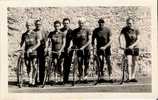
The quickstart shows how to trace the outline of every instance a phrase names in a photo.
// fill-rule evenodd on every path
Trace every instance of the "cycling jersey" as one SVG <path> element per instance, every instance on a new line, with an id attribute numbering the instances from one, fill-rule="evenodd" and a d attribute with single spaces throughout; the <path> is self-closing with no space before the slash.
<path id="1" fill-rule="evenodd" d="M 126 43 L 126 47 L 128 47 L 134 43 L 136 42 L 137 38 L 138 34 L 139 36 L 139 31 L 137 29 L 133 29 L 129 27 L 125 26 L 127 27 L 124 27 L 121 31 L 121 35 L 122 33 L 125 37 Z"/>
<path id="2" fill-rule="evenodd" d="M 72 29 L 68 28 L 70 29 L 62 28 L 61 31 L 65 34 L 66 38 L 66 43 L 64 48 L 65 52 L 70 45 L 70 41 L 72 40 Z"/>
<path id="3" fill-rule="evenodd" d="M 97 47 L 97 54 L 100 55 L 105 55 L 106 54 L 107 55 L 111 55 L 111 49 L 110 51 L 111 46 L 107 47 L 104 52 L 106 53 L 104 54 L 102 49 L 101 51 L 100 48 L 106 45 L 110 40 L 111 33 L 110 29 L 106 27 L 102 28 L 102 29 L 98 27 L 99 28 L 97 28 L 93 31 L 92 40 L 92 44 L 94 44 L 94 40 L 96 37 Z"/>
<path id="4" fill-rule="evenodd" d="M 96 28 L 93 32 L 92 38 L 92 42 L 94 42 L 94 38 L 96 38 L 97 44 L 97 48 L 99 49 L 101 47 L 106 45 L 110 40 L 111 32 L 109 28 L 105 27 L 103 29 L 99 28 Z"/>
<path id="5" fill-rule="evenodd" d="M 49 39 L 50 37 L 52 46 L 52 51 L 59 51 L 60 50 L 62 46 L 64 41 L 63 40 L 65 36 L 63 33 L 64 32 L 58 31 L 60 32 L 55 31 L 51 32 L 50 33 L 48 36 Z"/>
<path id="6" fill-rule="evenodd" d="M 74 45 L 78 48 L 80 48 L 86 44 L 89 40 L 90 31 L 87 29 L 84 28 L 80 29 L 82 28 L 78 28 L 72 31 L 74 32 L 72 33 L 73 37 L 73 41 Z"/>
<path id="7" fill-rule="evenodd" d="M 25 41 L 25 51 L 27 52 L 28 49 L 32 49 L 36 44 L 37 46 L 37 40 L 42 38 L 40 36 L 40 35 L 33 31 L 25 31 L 27 32 L 23 33 L 21 41 L 21 47 Z M 37 51 L 35 50 L 31 53 L 29 54 L 31 55 L 37 55 Z"/>

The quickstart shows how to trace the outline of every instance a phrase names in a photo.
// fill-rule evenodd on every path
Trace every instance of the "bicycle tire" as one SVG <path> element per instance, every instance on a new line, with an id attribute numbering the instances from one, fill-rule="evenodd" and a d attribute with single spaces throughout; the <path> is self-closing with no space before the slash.
<path id="1" fill-rule="evenodd" d="M 48 80 L 49 72 L 49 67 L 51 66 L 50 62 L 51 64 L 50 59 L 48 59 L 47 63 L 46 61 L 47 65 L 45 65 L 44 80 L 43 81 L 42 88 L 44 88 L 46 84 L 47 78 Z"/>
<path id="2" fill-rule="evenodd" d="M 72 87 L 73 85 L 74 87 L 76 80 L 75 78 L 76 74 L 76 70 L 78 66 L 78 60 L 76 55 L 74 58 L 73 71 L 72 69 L 73 73 L 72 71 L 73 75 Z"/>
<path id="3" fill-rule="evenodd" d="M 100 69 L 99 71 L 100 67 L 99 69 L 100 64 L 99 59 L 95 54 L 94 58 L 93 65 L 95 69 L 95 72 L 97 76 L 97 79 L 95 83 L 93 84 L 96 85 L 97 85 L 98 82 L 100 77 Z"/>
<path id="4" fill-rule="evenodd" d="M 120 84 L 123 84 L 125 82 L 125 77 L 127 77 L 128 74 L 128 71 L 127 71 L 128 69 L 127 68 L 128 67 L 128 64 L 127 64 L 127 58 L 125 57 L 125 55 L 123 56 L 123 58 L 122 58 L 122 64 L 121 67 L 122 67 L 122 78 Z M 125 76 L 126 75 L 126 76 Z"/>
<path id="5" fill-rule="evenodd" d="M 18 87 L 21 88 L 22 88 L 23 84 L 23 68 L 24 66 L 23 65 L 24 61 L 23 63 L 23 58 L 21 56 L 23 55 L 20 55 L 18 59 L 17 68 L 17 77 Z"/>

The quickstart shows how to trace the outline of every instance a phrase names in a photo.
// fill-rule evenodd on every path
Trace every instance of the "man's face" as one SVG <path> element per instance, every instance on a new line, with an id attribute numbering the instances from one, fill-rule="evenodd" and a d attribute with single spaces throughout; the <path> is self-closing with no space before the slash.
<path id="1" fill-rule="evenodd" d="M 80 28 L 83 28 L 85 26 L 85 22 L 80 20 L 78 23 Z"/>
<path id="2" fill-rule="evenodd" d="M 104 23 L 98 23 L 100 28 L 103 28 L 104 27 Z"/>
<path id="3" fill-rule="evenodd" d="M 69 26 L 70 22 L 68 20 L 64 20 L 66 21 L 63 21 L 63 25 L 65 28 L 69 28 Z"/>
<path id="4" fill-rule="evenodd" d="M 31 23 L 27 23 L 26 26 L 27 30 L 29 30 L 29 31 L 33 29 L 33 25 Z"/>
<path id="5" fill-rule="evenodd" d="M 42 23 L 38 21 L 35 25 L 36 29 L 41 29 L 42 24 L 40 24 Z"/>
<path id="6" fill-rule="evenodd" d="M 131 28 L 133 27 L 133 20 L 128 20 L 127 22 L 127 26 Z"/>
<path id="7" fill-rule="evenodd" d="M 58 23 L 54 25 L 55 30 L 60 30 L 61 25 Z"/>

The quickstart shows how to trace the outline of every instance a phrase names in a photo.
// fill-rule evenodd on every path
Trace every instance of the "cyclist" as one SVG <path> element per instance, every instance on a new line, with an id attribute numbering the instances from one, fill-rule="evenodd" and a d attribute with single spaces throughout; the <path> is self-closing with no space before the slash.
<path id="1" fill-rule="evenodd" d="M 108 28 L 104 26 L 105 22 L 102 18 L 101 19 L 100 18 L 98 22 L 99 26 L 99 27 L 94 29 L 92 37 L 92 46 L 94 46 L 94 41 L 96 38 L 96 42 L 97 54 L 99 58 L 100 64 L 99 69 L 101 70 L 99 70 L 101 74 L 100 77 L 100 79 L 103 79 L 104 74 L 103 70 L 104 66 L 104 59 L 106 59 L 106 62 L 108 70 L 109 80 L 112 81 L 111 77 L 112 71 L 111 61 L 110 59 L 111 53 L 111 49 L 112 37 L 111 30 Z"/>
<path id="2" fill-rule="evenodd" d="M 62 69 L 61 71 L 62 66 L 61 64 L 63 60 L 64 56 L 63 49 L 64 51 L 65 43 L 65 35 L 62 31 L 61 33 L 60 26 L 61 28 L 61 22 L 57 20 L 57 21 L 54 22 L 54 26 L 55 30 L 49 33 L 48 38 L 46 45 L 46 51 L 51 52 L 52 52 L 51 54 L 53 63 L 55 63 L 55 73 L 57 73 L 61 75 L 62 75 Z M 51 50 L 47 48 L 50 48 L 51 46 Z M 57 80 L 56 81 L 57 83 Z"/>
<path id="3" fill-rule="evenodd" d="M 26 22 L 26 26 L 27 30 L 26 32 L 22 34 L 21 42 L 20 44 L 21 48 L 24 48 L 25 54 L 24 52 L 25 63 L 27 67 L 27 71 L 29 79 L 29 85 L 33 85 L 34 87 L 35 83 L 35 80 L 37 72 L 37 48 L 39 47 L 41 38 L 40 34 L 36 34 L 36 32 L 32 31 L 32 28 L 33 24 L 31 20 L 30 20 Z"/>
<path id="4" fill-rule="evenodd" d="M 64 49 L 65 56 L 64 61 L 64 79 L 63 77 L 64 83 L 67 83 L 68 82 L 70 69 L 72 58 L 73 53 L 74 52 L 70 51 L 69 50 L 72 45 L 72 41 L 71 43 L 72 37 L 72 29 L 70 27 L 70 19 L 68 18 L 64 18 L 63 21 L 63 28 L 60 30 L 65 34 L 66 38 L 66 43 Z"/>
<path id="5" fill-rule="evenodd" d="M 125 50 L 124 52 L 127 57 L 128 61 L 128 72 L 129 74 L 128 77 L 129 75 L 128 80 L 130 82 L 137 82 L 136 78 L 135 80 L 136 71 L 136 67 L 135 69 L 137 57 L 139 54 L 138 43 L 140 39 L 139 30 L 134 27 L 134 19 L 130 18 L 129 17 L 126 21 L 127 26 L 126 24 L 126 26 L 122 28 L 121 33 L 119 38 L 120 42 L 119 40 L 121 47 L 121 49 Z M 125 49 L 123 46 L 122 37 L 126 38 L 125 39 L 125 45 L 126 43 Z"/>
<path id="6" fill-rule="evenodd" d="M 79 68 L 78 66 L 79 74 L 79 80 L 87 80 L 87 75 L 88 75 L 87 71 L 89 67 L 89 61 L 90 55 L 89 46 L 91 42 L 90 41 L 90 37 L 91 33 L 85 26 L 86 22 L 84 18 L 80 18 L 82 19 L 79 19 L 78 23 L 79 27 L 73 30 L 72 35 L 73 33 L 73 47 L 74 45 L 77 49 L 81 49 L 77 52 L 77 55 L 79 59 L 78 58 L 78 62 Z M 83 69 L 83 65 L 85 66 L 84 70 Z M 82 72 L 84 71 L 84 73 Z"/>
<path id="7" fill-rule="evenodd" d="M 38 66 L 39 64 L 38 68 L 39 66 L 39 79 L 41 85 L 43 83 L 44 75 L 45 65 L 44 67 L 45 63 L 44 50 L 45 48 L 46 36 L 47 38 L 46 34 L 42 29 L 42 24 L 41 19 L 40 21 L 39 19 L 35 21 L 35 29 L 33 31 L 37 33 L 35 34 L 40 34 L 41 36 L 41 45 L 38 47 L 37 52 Z"/>

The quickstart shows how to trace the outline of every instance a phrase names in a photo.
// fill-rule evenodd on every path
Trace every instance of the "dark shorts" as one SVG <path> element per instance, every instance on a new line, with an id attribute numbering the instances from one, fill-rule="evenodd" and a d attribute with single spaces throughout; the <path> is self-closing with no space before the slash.
<path id="1" fill-rule="evenodd" d="M 24 54 L 24 58 L 27 60 L 37 58 L 37 51 L 33 51 L 33 52 L 28 54 L 26 53 Z"/>
<path id="2" fill-rule="evenodd" d="M 129 55 L 138 56 L 139 54 L 139 48 L 134 48 L 132 49 L 127 49 L 123 52 L 125 52 L 125 55 Z"/>
<path id="3" fill-rule="evenodd" d="M 111 50 L 112 49 L 108 48 L 104 50 L 97 49 L 97 55 L 99 55 L 110 56 L 111 54 Z"/>
<path id="4" fill-rule="evenodd" d="M 52 59 L 61 58 L 59 59 L 64 58 L 65 54 L 64 52 L 61 52 L 61 55 L 60 55 L 56 53 L 52 53 L 51 56 Z"/>
<path id="5" fill-rule="evenodd" d="M 82 51 L 82 50 L 77 51 L 77 56 L 79 57 L 90 58 L 90 51 L 86 49 Z"/>

